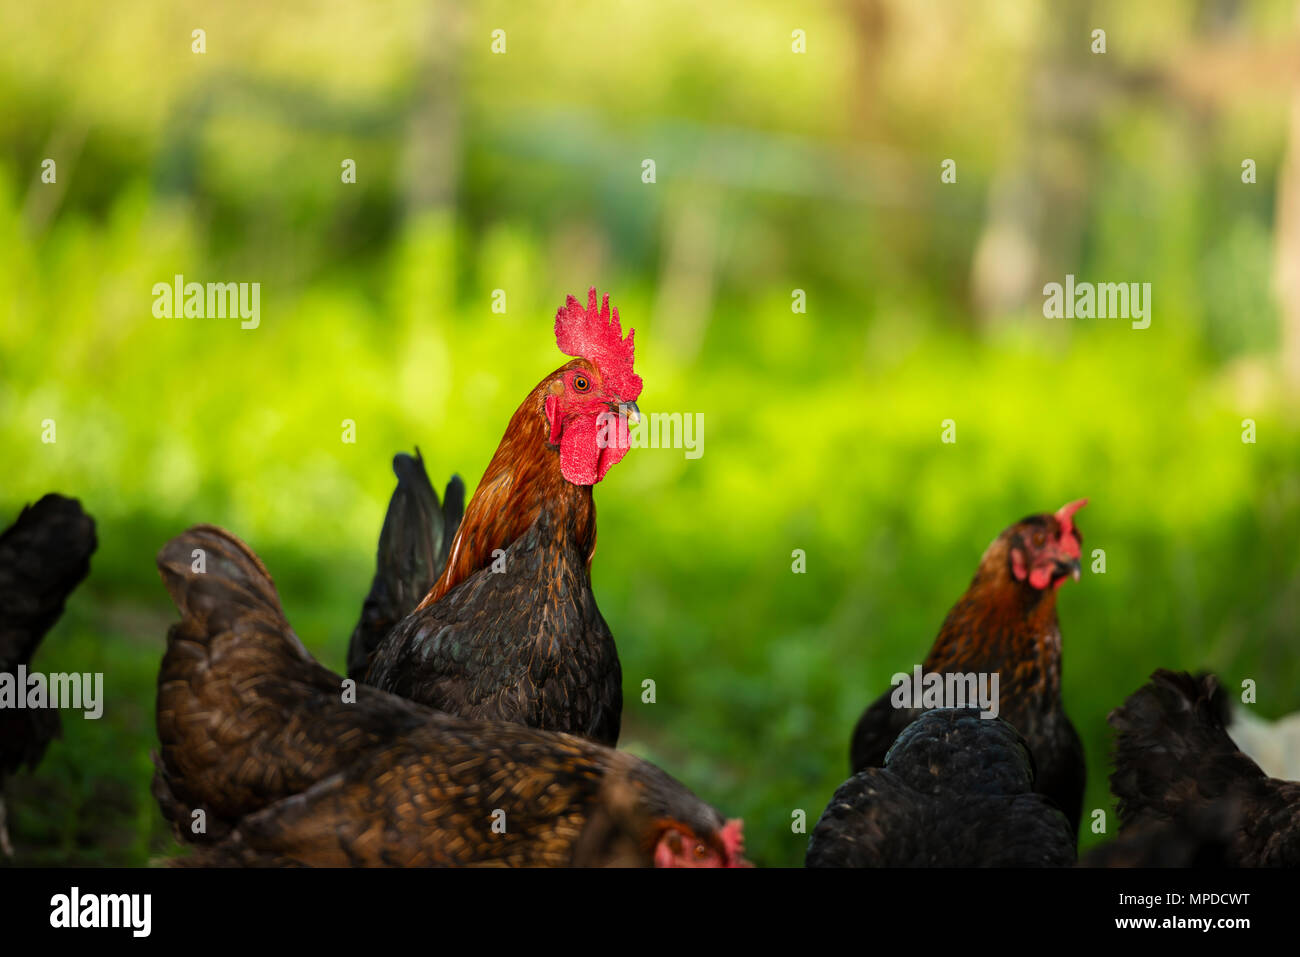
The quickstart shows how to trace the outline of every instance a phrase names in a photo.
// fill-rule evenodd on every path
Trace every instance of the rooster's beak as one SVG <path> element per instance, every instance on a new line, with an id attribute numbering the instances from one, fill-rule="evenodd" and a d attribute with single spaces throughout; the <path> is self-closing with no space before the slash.
<path id="1" fill-rule="evenodd" d="M 618 407 L 627 417 L 629 425 L 635 425 L 640 421 L 641 417 L 639 409 L 635 402 L 630 401 L 628 402 L 621 402 Z"/>

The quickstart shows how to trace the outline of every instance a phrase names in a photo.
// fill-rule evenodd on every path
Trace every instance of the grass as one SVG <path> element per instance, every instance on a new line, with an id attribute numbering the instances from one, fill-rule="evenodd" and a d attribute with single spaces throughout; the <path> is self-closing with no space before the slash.
<path id="1" fill-rule="evenodd" d="M 637 328 L 644 409 L 703 412 L 704 457 L 689 462 L 680 450 L 636 450 L 597 488 L 601 541 L 593 571 L 597 597 L 618 641 L 625 672 L 625 746 L 657 761 L 727 813 L 745 817 L 751 854 L 763 865 L 798 865 L 807 838 L 790 827 L 799 810 L 811 824 L 846 773 L 848 733 L 861 708 L 922 657 L 946 610 L 964 588 L 984 547 L 1006 524 L 1080 496 L 1093 502 L 1078 518 L 1088 554 L 1103 548 L 1106 570 L 1062 591 L 1066 704 L 1088 748 L 1088 807 L 1107 810 L 1105 714 L 1158 666 L 1217 669 L 1229 683 L 1256 678 L 1264 716 L 1300 708 L 1300 670 L 1289 650 L 1300 591 L 1300 498 L 1293 472 L 1300 438 L 1267 393 L 1246 405 L 1234 376 L 1202 359 L 1186 330 L 1169 321 L 1140 334 L 1102 325 L 1046 329 L 1025 319 L 989 341 L 927 328 L 891 328 L 888 315 L 866 328 L 789 314 L 779 290 L 745 314 L 752 334 L 744 351 L 711 334 L 691 362 L 679 362 L 658 340 L 642 294 L 633 283 L 621 311 Z M 35 774 L 21 774 L 9 787 L 18 863 L 145 864 L 174 850 L 148 793 L 154 683 L 171 609 L 152 564 L 165 539 L 198 520 L 224 524 L 253 544 L 276 576 L 291 622 L 325 664 L 341 668 L 391 485 L 390 454 L 419 443 L 435 478 L 458 469 L 473 485 L 518 399 L 556 363 L 543 305 L 496 318 L 473 298 L 437 308 L 438 261 L 455 243 L 443 225 L 414 226 L 390 264 L 396 302 L 365 302 L 341 279 L 281 299 L 261 330 L 245 334 L 196 321 L 165 324 L 132 305 L 94 322 L 90 310 L 55 309 L 40 273 L 53 257 L 82 280 L 63 296 L 114 306 L 105 290 L 129 258 L 137 275 L 168 274 L 147 250 L 117 251 L 112 227 L 40 251 L 36 278 L 19 281 L 21 307 L 45 318 L 38 331 L 15 329 L 23 360 L 4 384 L 3 441 L 12 454 L 5 514 L 49 488 L 80 496 L 98 521 L 101 544 L 90 577 L 36 657 L 41 670 L 104 671 L 108 704 L 99 722 L 64 715 L 65 734 Z M 48 414 L 58 418 L 58 443 L 42 445 L 37 424 Z M 1241 418 L 1257 419 L 1258 443 L 1241 442 Z M 340 441 L 342 418 L 359 423 L 355 446 Z M 942 420 L 956 420 L 957 443 L 940 442 Z M 791 572 L 793 550 L 805 550 L 807 573 Z M 656 682 L 656 703 L 642 703 L 643 680 Z"/>

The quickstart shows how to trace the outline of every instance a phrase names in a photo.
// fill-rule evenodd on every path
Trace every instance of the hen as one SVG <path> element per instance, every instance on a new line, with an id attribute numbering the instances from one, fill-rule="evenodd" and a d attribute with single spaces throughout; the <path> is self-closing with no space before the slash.
<path id="1" fill-rule="evenodd" d="M 97 547 L 94 521 L 83 511 L 78 501 L 49 493 L 33 505 L 24 508 L 12 526 L 0 534 L 0 672 L 13 677 L 16 693 L 26 693 L 18 686 L 17 669 L 28 666 L 40 641 L 62 614 L 67 597 L 88 574 L 90 557 Z M 5 780 L 24 764 L 33 769 L 44 754 L 49 742 L 62 732 L 58 711 L 48 708 L 16 708 L 0 705 L 0 852 L 12 856 L 7 829 L 3 789 Z"/>
<path id="2" fill-rule="evenodd" d="M 590 567 L 597 538 L 592 489 L 626 453 L 643 381 L 633 370 L 633 330 L 623 339 L 617 309 L 611 315 L 607 296 L 598 311 L 594 287 L 584 310 L 572 296 L 556 315 L 555 332 L 560 351 L 577 357 L 543 379 L 516 410 L 455 535 L 445 569 L 416 610 L 392 630 L 373 655 L 366 680 L 377 687 L 463 717 L 509 721 L 547 730 L 574 733 L 611 746 L 617 741 L 622 715 L 621 669 L 613 637 L 598 608 L 591 588 Z"/>
<path id="3" fill-rule="evenodd" d="M 1068 866 L 1075 861 L 1074 836 L 1064 815 L 1048 799 L 1034 792 L 1034 762 L 1022 737 L 1001 719 L 983 719 L 975 709 L 939 709 L 924 713 L 903 731 L 885 757 L 884 768 L 870 768 L 857 774 L 838 789 L 812 832 L 806 858 L 807 867 L 887 867 Z"/>
<path id="4" fill-rule="evenodd" d="M 1161 669 L 1107 719 L 1117 731 L 1111 789 L 1117 799 L 1121 838 L 1133 831 L 1172 825 L 1185 828 L 1189 822 L 1225 816 L 1230 823 L 1223 856 L 1228 866 L 1300 866 L 1300 783 L 1270 778 L 1237 747 L 1225 729 L 1228 718 L 1228 698 L 1214 676 L 1177 673 Z"/>
<path id="5" fill-rule="evenodd" d="M 446 488 L 441 505 L 428 477 L 418 448 L 415 457 L 400 453 L 394 459 L 392 468 L 399 481 L 390 502 L 381 531 L 377 553 L 377 568 L 358 623 L 350 640 L 347 665 L 349 678 L 364 680 L 373 652 L 396 624 L 412 612 L 442 572 L 463 513 L 464 485 L 458 476 L 453 476 Z"/>
<path id="6" fill-rule="evenodd" d="M 183 618 L 171 628 L 159 678 L 157 724 L 161 746 L 154 792 L 181 839 L 205 845 L 187 863 L 211 865 L 505 865 L 636 864 L 662 866 L 735 866 L 743 863 L 740 821 L 729 822 L 666 773 L 640 759 L 573 736 L 451 716 L 371 687 L 349 683 L 314 660 L 288 625 L 269 574 L 248 547 L 215 526 L 197 526 L 168 543 L 158 555 L 159 571 Z"/>
<path id="7" fill-rule="evenodd" d="M 1056 609 L 1058 587 L 1068 578 L 1079 578 L 1082 537 L 1072 518 L 1086 503 L 1086 499 L 1064 505 L 1057 513 L 1033 515 L 1004 530 L 985 552 L 969 588 L 949 612 L 921 669 L 926 674 L 998 675 L 999 714 L 1025 738 L 1037 768 L 1035 789 L 1058 805 L 1077 834 L 1087 770 L 1081 742 L 1063 707 L 1061 696 L 1061 638 Z M 921 713 L 917 707 L 895 707 L 891 690 L 868 707 L 856 725 L 851 742 L 851 766 L 854 771 L 880 766 L 896 737 Z"/>

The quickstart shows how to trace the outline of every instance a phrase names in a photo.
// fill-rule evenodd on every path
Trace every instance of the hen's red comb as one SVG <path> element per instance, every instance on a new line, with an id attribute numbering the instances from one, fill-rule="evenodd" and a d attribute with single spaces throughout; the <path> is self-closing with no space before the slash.
<path id="1" fill-rule="evenodd" d="M 606 389 L 624 401 L 635 401 L 642 391 L 642 379 L 633 371 L 634 349 L 634 329 L 629 329 L 627 337 L 623 339 L 617 308 L 611 313 L 608 295 L 604 295 L 601 310 L 597 311 L 597 293 L 595 287 L 590 287 L 588 297 L 588 304 L 585 310 L 574 296 L 568 296 L 565 305 L 557 311 L 555 325 L 557 347 L 566 355 L 584 358 L 597 366 Z"/>
<path id="2" fill-rule="evenodd" d="M 1073 515 L 1080 509 L 1088 504 L 1088 499 L 1085 498 L 1068 503 L 1060 508 L 1056 513 L 1056 517 L 1062 528 L 1062 534 L 1069 534 L 1073 529 Z"/>

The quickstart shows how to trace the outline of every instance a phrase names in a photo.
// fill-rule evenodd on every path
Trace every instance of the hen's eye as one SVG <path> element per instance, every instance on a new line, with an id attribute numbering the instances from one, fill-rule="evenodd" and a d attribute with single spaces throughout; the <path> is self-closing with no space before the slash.
<path id="1" fill-rule="evenodd" d="M 574 389 L 578 392 L 585 392 L 589 390 L 590 386 L 590 381 L 585 375 L 579 374 L 574 376 L 572 383 Z"/>
<path id="2" fill-rule="evenodd" d="M 707 853 L 707 848 L 702 844 L 697 844 L 695 847 L 694 852 L 697 859 L 703 859 Z"/>
<path id="3" fill-rule="evenodd" d="M 1045 544 L 1046 538 L 1045 533 L 1041 531 L 1036 531 L 1033 537 L 1033 543 L 1035 547 L 1041 547 Z"/>

